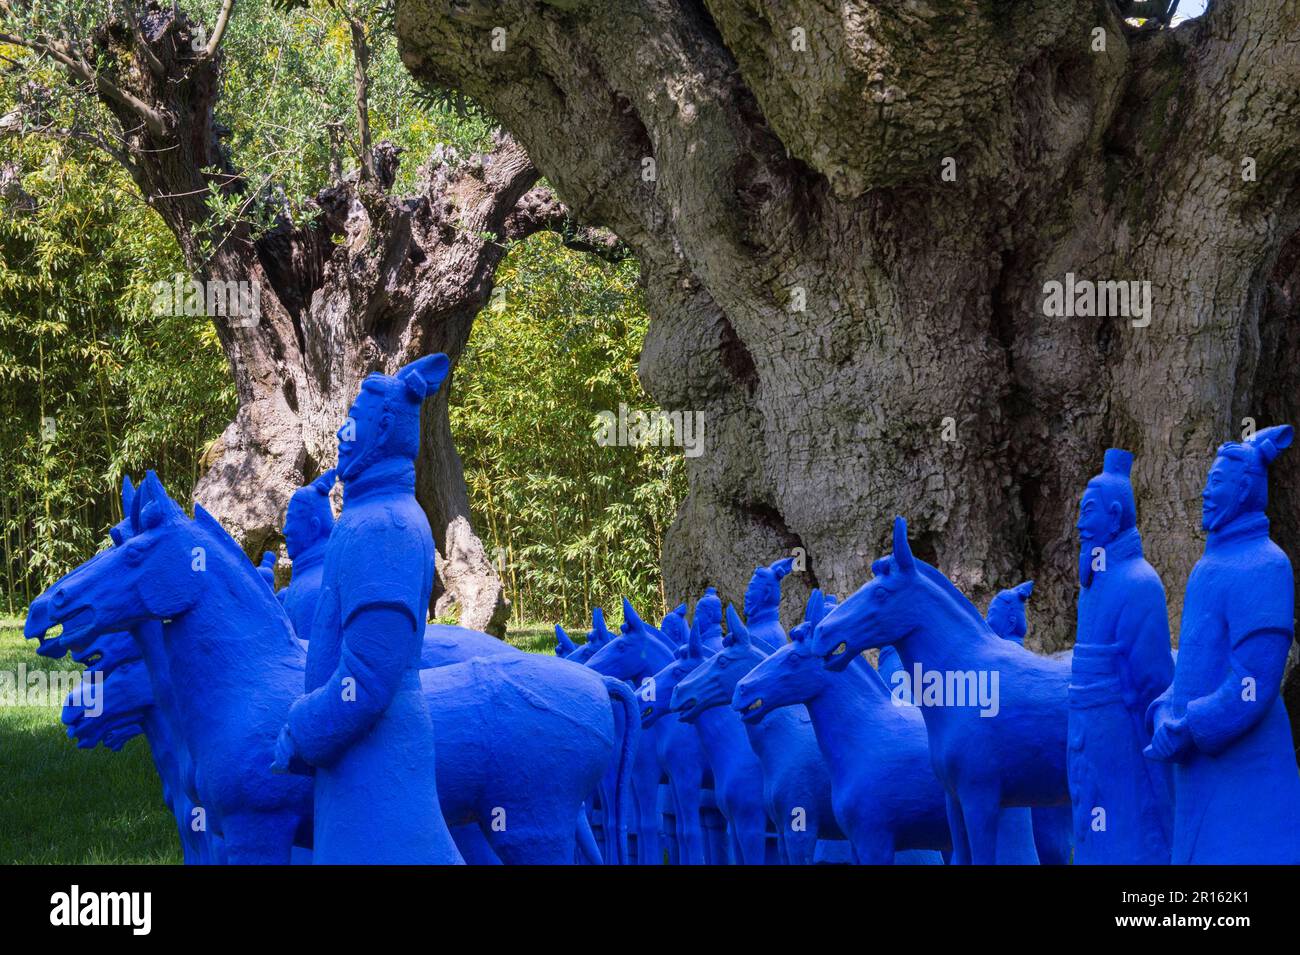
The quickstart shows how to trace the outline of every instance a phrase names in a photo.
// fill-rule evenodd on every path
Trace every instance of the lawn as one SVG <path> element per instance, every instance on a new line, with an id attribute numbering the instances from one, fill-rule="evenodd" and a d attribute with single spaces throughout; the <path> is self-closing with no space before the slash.
<path id="1" fill-rule="evenodd" d="M 162 803 L 160 784 L 143 736 L 132 740 L 117 754 L 104 749 L 80 750 L 66 736 L 60 718 L 60 706 L 15 706 L 5 701 L 0 704 L 0 864 L 15 863 L 63 864 L 78 863 L 155 864 L 181 862 L 174 821 Z M 34 653 L 35 644 L 22 638 L 22 620 L 0 618 L 0 673 L 77 668 L 68 661 L 50 661 Z M 553 627 L 527 624 L 511 630 L 509 642 L 529 652 L 553 652 Z"/>

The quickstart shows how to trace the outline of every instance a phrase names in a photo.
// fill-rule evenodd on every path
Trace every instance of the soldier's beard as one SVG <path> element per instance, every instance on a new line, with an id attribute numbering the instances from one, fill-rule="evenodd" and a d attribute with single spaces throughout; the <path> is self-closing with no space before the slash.
<path id="1" fill-rule="evenodd" d="M 1104 548 L 1111 542 L 1107 540 L 1099 542 L 1094 538 L 1081 541 L 1078 562 L 1079 580 L 1085 585 L 1089 585 L 1092 581 L 1096 572 L 1093 568 L 1093 563 L 1097 558 L 1093 553 L 1094 548 L 1103 547 L 1103 552 L 1100 556 L 1104 561 L 1105 557 Z"/>

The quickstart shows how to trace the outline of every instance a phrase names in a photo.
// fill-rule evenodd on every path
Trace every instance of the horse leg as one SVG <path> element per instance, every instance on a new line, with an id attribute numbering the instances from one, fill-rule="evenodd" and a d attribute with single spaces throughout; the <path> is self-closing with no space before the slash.
<path id="1" fill-rule="evenodd" d="M 586 864 L 597 865 L 605 864 L 604 860 L 596 841 L 588 819 L 584 805 L 579 811 L 577 819 L 576 834 L 577 842 L 580 853 Z"/>
<path id="2" fill-rule="evenodd" d="M 895 861 L 894 835 L 877 824 L 869 824 L 858 828 L 850 838 L 853 855 L 857 864 L 866 865 L 892 865 Z"/>
<path id="3" fill-rule="evenodd" d="M 808 828 L 798 833 L 791 829 L 784 833 L 785 857 L 785 865 L 811 865 L 816 857 L 816 826 L 810 824 Z"/>
<path id="4" fill-rule="evenodd" d="M 949 864 L 956 865 L 962 865 L 971 864 L 970 849 L 961 804 L 952 793 L 945 793 L 947 815 L 952 843 L 952 847 Z"/>
<path id="5" fill-rule="evenodd" d="M 571 823 L 575 817 L 566 810 L 556 809 L 550 812 L 539 812 L 538 817 L 541 821 L 513 819 L 506 829 L 492 834 L 491 843 L 493 849 L 506 865 L 573 865 L 576 851 L 575 831 Z M 569 823 L 555 824 L 567 818 Z"/>
<path id="6" fill-rule="evenodd" d="M 659 833 L 660 822 L 657 801 L 657 790 L 653 790 L 649 793 L 638 792 L 637 797 L 638 825 L 638 851 L 637 865 L 662 865 L 663 861 Z"/>
<path id="7" fill-rule="evenodd" d="M 704 836 L 701 820 L 700 809 L 701 798 L 698 780 L 688 780 L 683 786 L 673 781 L 674 794 L 677 807 L 677 821 L 679 864 L 688 865 L 703 865 L 705 861 Z"/>
<path id="8" fill-rule="evenodd" d="M 1000 795 L 994 788 L 973 788 L 960 793 L 960 801 L 969 847 L 971 864 L 982 865 L 992 865 L 997 863 L 998 834 L 1001 815 Z"/>
<path id="9" fill-rule="evenodd" d="M 766 833 L 767 813 L 760 807 L 756 806 L 745 809 L 733 818 L 736 844 L 740 852 L 736 860 L 737 864 L 754 865 L 764 865 L 766 861 Z"/>
<path id="10" fill-rule="evenodd" d="M 226 859 L 230 865 L 255 864 L 289 865 L 292 857 L 293 837 L 298 825 L 298 817 L 290 813 L 262 813 L 250 812 L 222 816 L 222 830 Z"/>
<path id="11" fill-rule="evenodd" d="M 470 823 L 450 829 L 452 837 L 467 865 L 500 865 L 501 861 L 493 851 L 479 823 Z"/>

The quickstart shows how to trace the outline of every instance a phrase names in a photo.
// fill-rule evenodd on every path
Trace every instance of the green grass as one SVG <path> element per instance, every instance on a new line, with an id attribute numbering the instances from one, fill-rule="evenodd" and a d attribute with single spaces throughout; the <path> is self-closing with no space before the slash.
<path id="1" fill-rule="evenodd" d="M 519 625 L 511 625 L 507 633 L 506 642 L 527 652 L 545 654 L 553 654 L 555 646 L 554 626 L 549 624 L 524 623 Z"/>
<path id="2" fill-rule="evenodd" d="M 138 736 L 116 754 L 102 748 L 80 751 L 66 736 L 60 718 L 60 706 L 18 706 L 6 704 L 0 706 L 0 863 L 179 863 L 181 859 L 174 821 L 163 805 L 160 786 L 145 740 Z M 0 619 L 0 670 L 16 677 L 21 663 L 27 671 L 77 668 L 68 661 L 50 661 L 34 654 L 34 643 L 23 640 L 20 620 Z"/>
<path id="3" fill-rule="evenodd" d="M 161 789 L 144 737 L 136 737 L 117 754 L 102 748 L 80 751 L 65 734 L 58 703 L 50 706 L 17 706 L 0 704 L 0 864 L 21 863 L 52 864 L 84 863 L 125 864 L 178 863 L 182 860 L 174 822 L 162 802 Z M 35 643 L 22 638 L 22 620 L 0 617 L 0 672 L 17 675 L 21 664 L 26 671 L 80 668 L 66 660 L 51 661 L 34 653 Z M 555 642 L 552 625 L 526 624 L 511 628 L 507 642 L 528 652 L 552 654 Z"/>

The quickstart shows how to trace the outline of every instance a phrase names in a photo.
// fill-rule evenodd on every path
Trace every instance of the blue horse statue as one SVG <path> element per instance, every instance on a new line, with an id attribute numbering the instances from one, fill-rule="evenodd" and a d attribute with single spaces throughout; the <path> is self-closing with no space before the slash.
<path id="1" fill-rule="evenodd" d="M 644 726 L 675 722 L 684 729 L 696 733 L 711 778 L 717 809 L 726 818 L 732 862 L 748 864 L 763 864 L 767 861 L 766 844 L 767 811 L 762 798 L 762 768 L 739 723 L 720 710 L 710 709 L 689 720 L 671 709 L 677 686 L 722 647 L 721 606 L 715 592 L 709 591 L 697 602 L 686 644 L 666 660 L 649 682 L 654 694 L 648 699 L 642 694 Z"/>
<path id="2" fill-rule="evenodd" d="M 184 517 L 151 474 L 137 496 L 134 516 L 146 529 L 88 561 L 37 599 L 28 621 L 28 636 L 39 637 L 56 624 L 65 625 L 62 642 L 96 631 L 165 618 L 166 660 L 180 705 L 184 734 L 195 759 L 210 828 L 226 837 L 230 862 L 288 861 L 290 843 L 311 846 L 311 788 L 302 777 L 270 775 L 269 757 L 278 727 L 274 720 L 300 692 L 295 681 L 269 679 L 286 670 L 302 677 L 305 646 L 290 635 L 287 618 L 230 536 L 199 507 L 193 521 Z M 499 667 L 500 679 L 490 679 L 484 666 L 452 673 L 452 664 L 421 672 L 422 691 L 449 740 L 437 753 L 438 765 L 456 788 L 439 794 L 452 819 L 477 818 L 503 861 L 572 861 L 583 796 L 615 754 L 609 697 L 614 696 L 627 724 L 637 729 L 636 704 L 630 690 L 620 685 L 609 687 L 584 668 L 548 658 L 529 656 L 486 635 L 479 636 L 502 657 L 526 664 Z M 205 568 L 189 590 L 174 591 L 164 569 L 177 553 L 202 556 Z M 242 828 L 252 805 L 280 817 L 274 831 L 292 834 L 272 846 L 256 842 Z M 425 655 L 451 654 L 450 637 L 425 634 Z M 487 745 L 511 752 L 513 765 L 482 760 Z M 629 765 L 636 735 L 624 735 L 619 761 Z M 505 812 L 505 831 L 489 831 L 498 809 Z M 553 753 L 564 752 L 570 772 L 560 773 Z M 265 621 L 250 631 L 231 624 L 243 620 Z M 266 764 L 246 756 L 260 751 L 269 755 Z M 473 740 L 464 737 L 464 726 L 479 727 Z M 250 682 L 235 676 L 255 673 L 263 676 Z M 457 699 L 455 707 L 440 704 L 449 694 Z M 519 745 L 520 737 L 531 741 L 531 750 Z M 452 626 L 443 632 L 470 634 Z"/>
<path id="3" fill-rule="evenodd" d="M 39 638 L 37 654 L 55 659 L 70 653 L 75 662 L 90 665 L 102 660 L 109 669 L 120 661 L 143 658 L 150 681 L 157 722 L 150 725 L 149 743 L 162 784 L 164 799 L 175 818 L 186 864 L 208 864 L 225 860 L 221 839 L 206 826 L 206 815 L 198 805 L 193 761 L 181 730 L 181 719 L 170 679 L 160 623 L 152 620 L 143 621 L 130 628 L 130 632 L 100 632 L 87 616 L 65 625 L 58 638 L 43 638 L 52 625 L 47 618 L 52 601 L 42 596 L 30 606 L 24 634 Z M 123 521 L 109 530 L 114 548 L 121 546 L 132 533 L 130 520 L 136 491 L 129 477 L 123 477 L 122 491 Z M 58 581 L 48 592 L 53 592 L 63 581 Z M 123 735 L 109 731 L 116 738 Z"/>
<path id="4" fill-rule="evenodd" d="M 1040 657 L 994 633 L 976 608 L 942 573 L 911 554 L 905 520 L 895 520 L 893 555 L 873 563 L 873 578 L 829 614 L 814 629 L 813 650 L 832 670 L 844 670 L 863 649 L 893 644 L 915 688 L 914 698 L 925 721 L 935 771 L 944 787 L 953 842 L 953 862 L 998 863 L 999 833 L 1003 806 L 1067 806 L 1066 747 L 1068 661 Z"/>
<path id="5" fill-rule="evenodd" d="M 932 769 L 924 722 L 917 708 L 896 706 L 885 683 L 861 654 L 841 673 L 831 673 L 811 650 L 811 631 L 829 610 L 820 589 L 812 591 L 803 621 L 790 632 L 791 640 L 754 667 L 737 683 L 731 705 L 747 724 L 756 725 L 783 707 L 807 706 L 818 743 L 831 775 L 831 802 L 835 819 L 853 847 L 854 861 L 861 864 L 891 864 L 903 850 L 950 850 L 951 843 L 942 789 Z M 929 862 L 941 861 L 935 853 Z"/>
<path id="6" fill-rule="evenodd" d="M 679 858 L 683 858 L 690 864 L 703 864 L 704 842 L 699 818 L 700 788 L 704 780 L 704 756 L 692 730 L 669 720 L 643 733 L 634 772 L 633 791 L 637 809 L 637 860 L 639 864 L 658 865 L 663 862 L 659 836 L 661 824 L 658 797 L 660 779 L 666 779 L 674 798 Z M 673 658 L 674 651 L 669 640 L 641 619 L 629 601 L 625 600 L 622 633 L 604 641 L 586 663 L 593 670 L 637 685 L 654 674 Z"/>
<path id="7" fill-rule="evenodd" d="M 763 722 L 743 722 L 730 707 L 738 681 L 776 649 L 755 640 L 733 607 L 727 606 L 728 631 L 721 650 L 704 661 L 675 688 L 671 707 L 689 721 L 711 710 L 719 710 L 729 722 L 740 724 L 761 766 L 765 809 L 777 832 L 780 859 L 787 864 L 813 865 L 818 839 L 841 840 L 845 838 L 836 821 L 833 808 L 830 773 L 820 749 L 807 709 L 801 704 L 776 710 Z"/>

